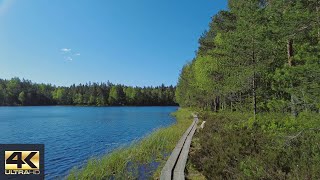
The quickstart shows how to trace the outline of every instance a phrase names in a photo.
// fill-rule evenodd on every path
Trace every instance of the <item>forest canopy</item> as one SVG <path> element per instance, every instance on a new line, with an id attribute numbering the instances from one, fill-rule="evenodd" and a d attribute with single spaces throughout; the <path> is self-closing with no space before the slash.
<path id="1" fill-rule="evenodd" d="M 320 2 L 316 0 L 229 0 L 229 7 L 227 11 L 221 11 L 212 18 L 208 31 L 203 34 L 199 41 L 200 46 L 193 61 L 185 65 L 181 73 L 177 87 L 176 96 L 177 102 L 184 107 L 194 107 L 213 110 L 252 111 L 254 116 L 260 112 L 288 112 L 295 116 L 304 111 L 320 112 L 320 18 L 319 14 Z"/>
<path id="2" fill-rule="evenodd" d="M 205 127 L 196 133 L 191 147 L 190 160 L 194 168 L 207 179 L 320 179 L 320 126 L 320 0 L 229 0 L 228 10 L 222 11 L 213 16 L 208 31 L 203 34 L 199 41 L 199 48 L 194 59 L 183 67 L 177 86 L 176 99 L 180 106 L 190 108 L 198 112 L 200 119 L 206 121 Z"/>
<path id="3" fill-rule="evenodd" d="M 162 85 L 155 87 L 134 87 L 122 85 L 116 85 L 109 82 L 105 83 L 91 83 L 75 85 L 68 87 L 54 86 L 50 84 L 40 84 L 34 83 L 29 80 L 21 80 L 18 78 L 13 78 L 9 80 L 0 79 L 0 105 L 10 106 L 25 105 L 29 106 L 48 105 L 71 105 L 94 106 L 173 106 L 177 105 L 174 101 L 175 91 L 175 87 Z"/>

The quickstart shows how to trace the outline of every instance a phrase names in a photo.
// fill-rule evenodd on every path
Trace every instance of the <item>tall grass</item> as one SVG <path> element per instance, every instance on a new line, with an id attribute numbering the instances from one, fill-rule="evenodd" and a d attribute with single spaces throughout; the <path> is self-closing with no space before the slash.
<path id="1" fill-rule="evenodd" d="M 135 179 L 141 175 L 141 167 L 147 167 L 153 164 L 160 165 L 153 169 L 152 176 L 158 177 L 161 169 L 174 147 L 185 131 L 190 125 L 192 121 L 191 110 L 181 109 L 173 114 L 177 118 L 177 122 L 173 125 L 169 127 L 156 130 L 156 131 L 142 140 L 134 143 L 128 147 L 126 147 L 116 150 L 109 154 L 99 159 L 97 158 L 90 159 L 86 165 L 81 169 L 74 168 L 70 173 L 67 178 L 72 180 L 73 179 Z"/>

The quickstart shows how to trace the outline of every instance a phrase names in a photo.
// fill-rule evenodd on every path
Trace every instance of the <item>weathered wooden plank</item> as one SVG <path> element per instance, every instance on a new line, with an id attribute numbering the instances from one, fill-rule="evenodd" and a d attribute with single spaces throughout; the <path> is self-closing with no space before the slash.
<path id="1" fill-rule="evenodd" d="M 172 152 L 164 167 L 161 172 L 160 180 L 171 180 L 173 176 L 173 171 L 175 166 L 178 161 L 179 157 L 187 139 L 187 138 L 191 132 L 192 134 L 193 129 L 196 128 L 196 124 L 198 120 L 197 116 L 193 114 L 194 118 L 194 120 L 193 122 L 185 132 L 182 137 L 178 142 L 176 146 Z M 190 143 L 189 146 L 190 148 Z M 191 141 L 190 142 L 191 144 Z"/>
<path id="2" fill-rule="evenodd" d="M 196 116 L 194 121 L 195 123 L 195 124 L 192 129 L 188 136 L 187 137 L 186 142 L 185 142 L 182 150 L 177 161 L 173 174 L 173 179 L 176 180 L 184 180 L 185 178 L 185 174 L 184 172 L 186 164 L 188 157 L 189 152 L 192 139 L 193 136 L 197 128 L 196 123 L 197 125 L 198 119 Z"/>
<path id="3" fill-rule="evenodd" d="M 182 149 L 188 135 L 191 131 L 192 129 L 195 125 L 195 121 L 193 121 L 193 122 L 185 132 L 182 137 L 178 142 L 176 146 L 172 152 L 163 169 L 162 168 L 160 179 L 163 180 L 170 180 L 172 179 L 172 175 L 173 169 L 176 163 Z"/>

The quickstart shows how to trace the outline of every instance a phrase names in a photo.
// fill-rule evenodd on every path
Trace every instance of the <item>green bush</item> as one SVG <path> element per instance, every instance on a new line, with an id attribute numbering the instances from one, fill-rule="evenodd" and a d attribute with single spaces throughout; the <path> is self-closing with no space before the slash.
<path id="1" fill-rule="evenodd" d="M 195 136 L 199 141 L 200 148 L 194 148 L 190 158 L 192 164 L 209 179 L 320 179 L 320 118 L 319 114 L 313 114 L 306 112 L 300 114 L 298 118 L 293 118 L 288 115 L 280 114 L 263 114 L 258 116 L 256 121 L 252 119 L 249 114 L 241 113 L 229 113 L 225 112 L 220 114 L 206 113 L 200 117 L 207 121 L 205 128 Z"/>
<path id="2" fill-rule="evenodd" d="M 281 100 L 276 99 L 272 99 L 274 100 L 270 100 L 267 104 L 267 107 L 270 111 L 275 112 L 288 112 L 289 110 L 289 105 L 287 101 L 280 99 Z"/>

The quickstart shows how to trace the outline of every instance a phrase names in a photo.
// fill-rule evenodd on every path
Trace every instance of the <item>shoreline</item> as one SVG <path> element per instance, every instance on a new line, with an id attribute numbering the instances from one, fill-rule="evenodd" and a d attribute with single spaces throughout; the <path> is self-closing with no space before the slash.
<path id="1" fill-rule="evenodd" d="M 83 105 L 31 105 L 29 106 L 25 105 L 27 106 L 17 105 L 11 105 L 5 106 L 7 105 L 1 105 L 0 108 L 3 107 L 179 107 L 179 105 L 149 105 L 151 106 L 145 105 L 138 106 L 134 105 L 126 105 L 120 106 L 122 105 L 116 106 L 99 106 Z"/>
<path id="2" fill-rule="evenodd" d="M 186 109 L 180 109 L 173 113 L 176 118 L 176 123 L 173 124 L 165 128 L 161 128 L 156 130 L 139 141 L 138 142 L 134 142 L 130 145 L 117 149 L 110 153 L 99 158 L 95 158 L 89 159 L 87 163 L 80 169 L 76 167 L 72 169 L 66 179 L 93 179 L 124 178 L 130 179 L 140 177 L 160 177 L 160 172 L 166 161 L 182 135 L 192 122 L 191 112 Z"/>

